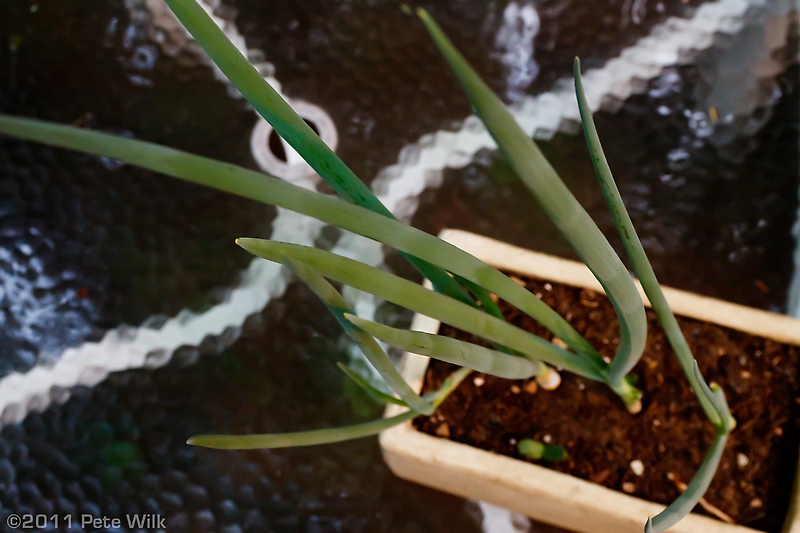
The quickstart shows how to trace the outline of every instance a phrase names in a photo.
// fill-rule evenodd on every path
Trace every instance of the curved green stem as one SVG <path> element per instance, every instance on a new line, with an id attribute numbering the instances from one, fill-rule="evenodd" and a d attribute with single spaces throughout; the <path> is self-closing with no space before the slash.
<path id="1" fill-rule="evenodd" d="M 390 395 L 378 389 L 354 371 L 342 363 L 337 361 L 337 367 L 350 379 L 371 397 L 381 403 L 388 403 L 405 407 L 410 408 L 407 402 Z"/>
<path id="2" fill-rule="evenodd" d="M 569 190 L 533 141 L 519 126 L 509 111 L 489 87 L 484 83 L 425 10 L 419 8 L 416 12 L 458 79 L 474 108 L 506 159 L 536 199 L 539 204 L 601 284 L 612 303 L 620 322 L 620 342 L 610 372 L 609 383 L 619 384 L 626 373 L 640 358 L 646 342 L 647 326 L 644 308 L 638 292 L 628 271 L 601 231 Z"/>
<path id="3" fill-rule="evenodd" d="M 620 195 L 604 153 L 584 91 L 580 71 L 580 61 L 576 58 L 574 64 L 574 76 L 576 91 L 583 127 L 595 170 L 605 199 L 611 212 L 634 271 L 640 282 L 660 322 L 678 360 L 707 417 L 719 428 L 725 419 L 730 418 L 730 412 L 720 416 L 713 404 L 713 399 L 702 377 L 694 368 L 694 358 L 674 315 L 669 306 Z M 615 367 L 616 359 L 612 364 L 612 374 L 627 373 L 629 366 Z"/>
<path id="4" fill-rule="evenodd" d="M 663 511 L 656 516 L 648 520 L 645 529 L 645 533 L 661 533 L 677 523 L 692 511 L 707 490 L 719 465 L 729 433 L 718 433 L 715 438 L 698 471 L 683 493 Z"/>
<path id="5" fill-rule="evenodd" d="M 526 379 L 536 375 L 539 370 L 539 364 L 523 357 L 511 355 L 453 338 L 422 332 L 394 328 L 363 319 L 346 313 L 345 319 L 372 336 L 392 346 L 405 351 L 422 355 L 506 379 Z"/>
<path id="6" fill-rule="evenodd" d="M 337 319 L 349 337 L 357 344 L 368 360 L 386 382 L 413 410 L 429 415 L 433 413 L 434 406 L 420 397 L 408 384 L 397 369 L 392 361 L 373 337 L 344 319 L 344 315 L 353 313 L 337 290 L 322 276 L 306 264 L 287 257 L 282 261 L 310 288 Z"/>
<path id="7" fill-rule="evenodd" d="M 371 436 L 415 418 L 419 414 L 414 411 L 408 411 L 399 415 L 345 427 L 277 434 L 231 435 L 197 435 L 188 439 L 186 444 L 215 449 L 271 449 L 289 447 L 307 446 L 340 442 Z M 426 400 L 432 401 L 438 407 L 472 371 L 464 368 L 456 371 L 445 379 L 441 387 L 436 391 L 425 395 Z"/>
<path id="8" fill-rule="evenodd" d="M 265 174 L 200 156 L 142 141 L 29 119 L 16 118 L 0 114 L 0 133 L 115 159 L 177 178 L 297 212 L 367 237 L 437 265 L 485 288 L 532 317 L 578 353 L 589 354 L 597 361 L 602 361 L 592 346 L 565 320 L 534 295 L 494 268 L 458 248 L 435 237 L 397 221 L 343 201 L 304 189 Z"/>
<path id="9" fill-rule="evenodd" d="M 387 217 L 394 218 L 390 212 L 371 191 L 269 84 L 241 53 L 196 0 L 166 0 L 168 6 L 229 80 L 256 110 L 293 149 L 343 198 L 355 204 Z M 463 288 L 444 271 L 414 257 L 403 254 L 439 290 L 466 303 L 474 303 Z"/>
<path id="10" fill-rule="evenodd" d="M 593 361 L 566 351 L 541 338 L 494 317 L 482 311 L 409 281 L 371 266 L 315 248 L 260 239 L 240 238 L 236 242 L 249 252 L 274 262 L 281 262 L 287 257 L 306 263 L 325 277 L 377 296 L 383 299 L 477 335 L 517 351 L 533 361 L 542 361 L 558 368 L 563 368 L 592 380 L 604 382 L 606 377 L 602 368 L 598 368 Z"/>
<path id="11" fill-rule="evenodd" d="M 274 449 L 278 448 L 308 446 L 346 441 L 375 435 L 387 429 L 413 419 L 419 414 L 415 411 L 411 410 L 399 415 L 345 427 L 276 434 L 224 435 L 197 435 L 188 439 L 186 444 L 203 447 L 218 449 Z"/>

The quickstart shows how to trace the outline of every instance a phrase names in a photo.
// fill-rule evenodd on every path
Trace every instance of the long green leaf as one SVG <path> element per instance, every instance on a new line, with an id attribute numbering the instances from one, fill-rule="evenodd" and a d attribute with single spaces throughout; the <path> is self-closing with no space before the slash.
<path id="1" fill-rule="evenodd" d="M 719 423 L 715 423 L 718 432 L 725 433 L 731 432 L 737 423 L 731 414 L 729 408 L 724 392 L 717 383 L 707 384 L 700 371 L 697 361 L 693 360 L 693 372 L 700 388 L 696 393 L 699 397 L 704 397 L 708 399 L 719 419 Z"/>
<path id="2" fill-rule="evenodd" d="M 349 337 L 357 344 L 368 360 L 386 382 L 413 410 L 429 415 L 433 413 L 434 406 L 420 397 L 408 384 L 399 372 L 392 361 L 373 337 L 362 330 L 353 326 L 348 320 L 344 319 L 344 315 L 353 313 L 337 290 L 321 275 L 305 263 L 287 257 L 281 262 L 288 266 L 320 299 L 337 319 Z"/>
<path id="3" fill-rule="evenodd" d="M 629 273 L 602 233 L 562 181 L 531 138 L 519 127 L 514 118 L 499 99 L 480 78 L 447 38 L 433 19 L 421 8 L 417 13 L 461 84 L 476 112 L 510 164 L 554 223 L 602 285 L 609 297 L 619 318 L 621 337 L 609 381 L 613 384 L 620 382 L 625 374 L 623 370 L 632 368 L 641 356 L 645 345 L 647 326 L 643 304 Z"/>
<path id="4" fill-rule="evenodd" d="M 431 393 L 427 393 L 424 397 L 431 400 L 438 407 L 458 386 L 473 370 L 466 368 L 460 368 L 448 376 L 443 382 L 441 386 L 438 390 Z"/>
<path id="5" fill-rule="evenodd" d="M 625 207 L 604 153 L 584 91 L 581 77 L 579 61 L 576 57 L 574 64 L 574 76 L 577 99 L 586 140 L 601 189 L 632 265 L 633 270 L 640 282 L 661 324 L 679 362 L 706 415 L 716 426 L 721 427 L 723 420 L 730 417 L 730 413 L 721 415 L 714 406 L 714 399 L 702 377 L 694 368 L 694 358 L 674 315 L 668 304 L 628 213 Z M 628 372 L 626 368 L 616 368 L 616 372 Z M 616 359 L 612 364 L 611 371 L 615 371 Z"/>
<path id="6" fill-rule="evenodd" d="M 406 407 L 410 406 L 404 401 L 394 397 L 378 389 L 354 371 L 342 363 L 338 362 L 337 366 L 343 373 L 370 396 L 374 399 L 382 403 L 389 403 Z"/>
<path id="7" fill-rule="evenodd" d="M 645 532 L 660 533 L 673 526 L 692 511 L 708 488 L 718 467 L 728 437 L 728 433 L 718 433 L 715 438 L 698 471 L 683 493 L 663 511 L 648 521 L 645 527 Z"/>
<path id="8" fill-rule="evenodd" d="M 476 284 L 466 279 L 459 276 L 455 276 L 458 281 L 465 287 L 469 289 L 478 299 L 483 309 L 488 313 L 498 318 L 505 319 L 499 306 L 488 292 Z M 539 362 L 538 365 L 537 375 L 541 377 L 549 374 L 552 370 L 543 363 Z M 499 351 L 512 355 L 519 356 L 520 354 L 497 344 L 493 344 L 492 347 Z M 589 354 L 590 357 L 594 357 L 599 363 L 603 360 L 599 355 Z M 626 397 L 622 393 L 621 396 Z"/>
<path id="9" fill-rule="evenodd" d="M 539 365 L 530 360 L 448 337 L 415 331 L 396 329 L 351 315 L 346 313 L 345 318 L 369 334 L 391 346 L 410 352 L 423 355 L 506 379 L 526 379 L 537 374 Z"/>
<path id="10" fill-rule="evenodd" d="M 400 415 L 345 427 L 276 434 L 224 435 L 197 435 L 188 439 L 186 444 L 215 449 L 270 449 L 306 446 L 341 442 L 375 435 L 387 429 L 413 419 L 419 414 L 412 410 Z"/>
<path id="11" fill-rule="evenodd" d="M 388 217 L 395 218 L 372 192 L 268 83 L 249 62 L 216 24 L 196 0 L 165 0 L 171 10 L 229 80 L 242 94 L 254 108 L 341 197 L 355 204 Z M 442 270 L 410 256 L 405 257 L 441 291 L 462 301 L 472 303 L 464 289 Z"/>
<path id="12" fill-rule="evenodd" d="M 29 119 L 16 118 L 0 114 L 0 133 L 115 159 L 177 178 L 297 212 L 370 238 L 435 264 L 482 286 L 534 318 L 575 351 L 599 357 L 593 347 L 560 316 L 532 294 L 492 267 L 452 245 L 400 222 L 343 201 L 313 192 L 259 172 L 150 143 L 113 135 Z"/>
<path id="13" fill-rule="evenodd" d="M 252 238 L 239 238 L 236 243 L 249 252 L 274 262 L 281 262 L 287 257 L 306 263 L 326 277 L 353 287 L 419 313 L 429 316 L 517 351 L 534 361 L 542 361 L 598 381 L 604 381 L 603 369 L 595 365 L 594 361 L 565 351 L 542 339 L 479 310 L 402 278 L 368 265 L 315 248 Z"/>
<path id="14" fill-rule="evenodd" d="M 410 407 L 404 401 L 389 395 L 378 389 L 368 382 L 354 371 L 341 363 L 337 363 L 337 366 L 353 381 L 369 395 L 380 402 L 393 404 L 408 408 Z M 441 388 L 435 391 L 429 392 L 422 396 L 422 398 L 433 403 L 436 406 L 440 405 L 446 397 L 472 370 L 468 368 L 461 368 L 445 379 Z"/>
<path id="15" fill-rule="evenodd" d="M 498 318 L 503 318 L 502 313 L 497 303 L 492 299 L 490 294 L 484 289 L 475 283 L 460 276 L 455 276 L 458 282 L 460 283 L 472 292 L 476 297 L 485 311 Z"/>
<path id="16" fill-rule="evenodd" d="M 411 410 L 396 416 L 345 427 L 277 434 L 233 435 L 197 435 L 188 439 L 186 444 L 215 449 L 269 449 L 304 446 L 341 442 L 375 435 L 385 430 L 417 417 L 418 413 Z M 446 378 L 439 389 L 424 396 L 437 406 L 441 404 L 472 371 L 462 367 Z"/>

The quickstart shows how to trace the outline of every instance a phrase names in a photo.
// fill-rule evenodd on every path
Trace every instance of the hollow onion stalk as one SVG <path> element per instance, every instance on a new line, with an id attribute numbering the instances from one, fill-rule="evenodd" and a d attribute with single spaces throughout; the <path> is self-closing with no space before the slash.
<path id="1" fill-rule="evenodd" d="M 394 328 L 380 324 L 346 313 L 344 318 L 365 332 L 391 346 L 408 352 L 422 355 L 507 379 L 526 379 L 539 374 L 540 364 L 519 356 L 512 355 L 449 337 L 421 332 Z"/>
<path id="2" fill-rule="evenodd" d="M 684 492 L 663 511 L 656 516 L 648 519 L 644 529 L 645 533 L 661 533 L 676 524 L 693 510 L 707 490 L 719 465 L 729 434 L 724 432 L 716 434 L 711 446 L 705 457 L 703 462 Z"/>
<path id="3" fill-rule="evenodd" d="M 205 10 L 196 0 L 165 0 L 168 6 L 188 31 L 206 52 L 215 64 L 253 107 L 274 129 L 341 197 L 353 203 L 390 218 L 395 218 L 372 192 L 269 84 L 227 37 Z M 443 270 L 407 254 L 402 255 L 441 291 L 466 303 L 473 303 L 464 289 Z"/>
<path id="4" fill-rule="evenodd" d="M 643 304 L 629 273 L 605 237 L 559 177 L 532 139 L 522 130 L 506 107 L 495 94 L 480 78 L 425 10 L 420 8 L 417 13 L 443 56 L 458 79 L 479 117 L 516 173 L 528 188 L 546 213 L 601 284 L 613 305 L 620 322 L 620 343 L 609 371 L 609 384 L 613 387 L 621 387 L 625 376 L 641 357 L 646 342 L 647 326 Z"/>
<path id="5" fill-rule="evenodd" d="M 389 403 L 411 408 L 405 401 L 390 395 L 380 390 L 374 386 L 352 369 L 340 362 L 337 362 L 337 367 L 350 379 L 371 397 L 381 403 Z"/>
<path id="6" fill-rule="evenodd" d="M 711 398 L 705 393 L 701 384 L 703 380 L 702 376 L 694 371 L 694 358 L 674 315 L 668 304 L 628 213 L 625 207 L 604 153 L 584 91 L 580 71 L 580 60 L 576 58 L 574 64 L 574 76 L 576 92 L 582 124 L 594 168 L 605 200 L 612 215 L 635 274 L 639 280 L 646 295 L 661 324 L 677 358 L 708 418 L 717 426 L 721 423 L 721 418 L 712 404 Z"/>
<path id="7" fill-rule="evenodd" d="M 668 304 L 623 202 L 604 153 L 583 88 L 579 58 L 574 59 L 574 81 L 582 125 L 594 168 L 604 196 L 634 270 L 660 322 L 682 368 L 705 413 L 717 430 L 717 434 L 700 467 L 685 491 L 661 513 L 646 522 L 645 531 L 649 533 L 661 533 L 676 523 L 690 512 L 700 500 L 710 484 L 721 458 L 727 438 L 735 423 L 729 410 L 723 391 L 715 384 L 707 385 L 701 373 L 675 317 Z"/>
<path id="8" fill-rule="evenodd" d="M 187 444 L 202 447 L 218 449 L 270 449 L 307 446 L 341 442 L 371 436 L 417 417 L 420 413 L 410 410 L 390 418 L 385 418 L 349 426 L 296 432 L 271 434 L 219 435 L 210 434 L 193 436 L 187 440 Z"/>
<path id="9" fill-rule="evenodd" d="M 214 449 L 273 449 L 278 448 L 307 446 L 341 442 L 376 435 L 385 430 L 413 419 L 419 414 L 414 411 L 410 410 L 396 416 L 343 427 L 296 432 L 271 434 L 229 435 L 197 435 L 187 439 L 187 444 Z M 432 393 L 425 395 L 426 400 L 430 400 L 438 407 L 447 397 L 470 373 L 471 369 L 461 368 L 446 378 L 440 388 Z"/>
<path id="10" fill-rule="evenodd" d="M 357 261 L 315 248 L 299 245 L 252 238 L 241 238 L 236 241 L 244 249 L 257 256 L 280 263 L 289 258 L 305 263 L 325 277 L 379 297 L 400 306 L 436 319 L 521 353 L 530 360 L 544 362 L 559 368 L 563 368 L 592 380 L 604 382 L 605 378 L 604 370 L 593 361 L 564 350 L 545 340 L 470 306 L 395 275 Z"/>
<path id="11" fill-rule="evenodd" d="M 418 257 L 482 286 L 535 319 L 578 353 L 590 354 L 597 365 L 604 363 L 595 350 L 570 324 L 538 298 L 493 267 L 452 245 L 433 236 L 397 221 L 344 201 L 307 190 L 260 172 L 147 142 L 110 134 L 0 114 L 0 133 L 19 138 L 115 159 L 173 177 L 300 213 L 377 241 Z"/>
<path id="12" fill-rule="evenodd" d="M 315 270 L 305 263 L 286 257 L 282 262 L 290 268 L 316 295 L 336 318 L 347 334 L 359 347 L 370 363 L 385 381 L 411 409 L 423 414 L 429 415 L 433 413 L 434 406 L 420 397 L 408 384 L 397 369 L 392 361 L 374 338 L 361 328 L 355 327 L 350 320 L 345 319 L 345 315 L 349 315 L 353 313 L 339 292 L 322 276 Z"/>

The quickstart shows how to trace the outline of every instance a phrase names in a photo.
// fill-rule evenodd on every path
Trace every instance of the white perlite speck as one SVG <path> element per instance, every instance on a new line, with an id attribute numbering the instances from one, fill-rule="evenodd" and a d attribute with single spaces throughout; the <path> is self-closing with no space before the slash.
<path id="1" fill-rule="evenodd" d="M 644 472 L 645 467 L 642 461 L 637 459 L 638 460 L 631 461 L 630 463 L 630 467 L 633 472 L 636 476 L 642 476 Z"/>
<path id="2" fill-rule="evenodd" d="M 744 468 L 748 465 L 750 461 L 749 459 L 745 454 L 741 453 L 737 453 L 736 460 L 737 460 L 737 464 L 740 468 Z"/>

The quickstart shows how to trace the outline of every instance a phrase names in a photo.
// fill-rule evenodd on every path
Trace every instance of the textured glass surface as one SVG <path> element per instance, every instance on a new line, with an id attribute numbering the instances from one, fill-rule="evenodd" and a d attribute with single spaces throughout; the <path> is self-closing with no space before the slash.
<path id="1" fill-rule="evenodd" d="M 466 116 L 470 106 L 443 61 L 417 21 L 400 13 L 398 2 L 390 0 L 363 2 L 322 2 L 315 0 L 273 2 L 268 10 L 260 0 L 233 0 L 230 5 L 237 9 L 235 19 L 250 48 L 258 48 L 275 67 L 275 74 L 288 96 L 313 101 L 328 110 L 340 128 L 340 154 L 362 179 L 371 180 L 382 166 L 395 163 L 400 148 L 424 134 L 451 127 Z M 600 65 L 670 15 L 689 16 L 700 1 L 667 0 L 654 3 L 624 0 L 594 2 L 587 0 L 551 0 L 531 2 L 462 0 L 413 3 L 428 9 L 459 48 L 492 87 L 512 101 L 527 93 L 538 93 L 550 89 L 554 81 L 570 73 L 573 56 L 581 55 L 587 67 Z M 541 29 L 532 32 L 530 18 L 538 17 Z M 510 46 L 521 38 L 520 46 Z"/>
<path id="2" fill-rule="evenodd" d="M 86 340 L 97 340 L 105 330 L 123 323 L 138 325 L 153 315 L 173 315 L 185 308 L 199 311 L 218 301 L 250 258 L 232 243 L 236 235 L 253 234 L 268 236 L 274 209 L 155 175 L 110 161 L 2 138 L 0 144 L 0 376 L 30 369 L 39 355 L 56 358 L 63 349 Z M 122 3 L 96 2 L 39 4 L 25 1 L 5 3 L 0 9 L 0 34 L 5 44 L 0 50 L 0 111 L 73 124 L 158 142 L 244 164 L 251 164 L 247 141 L 254 119 L 241 102 L 227 98 L 225 88 L 204 65 L 185 65 L 159 55 L 158 48 L 137 30 Z"/>

